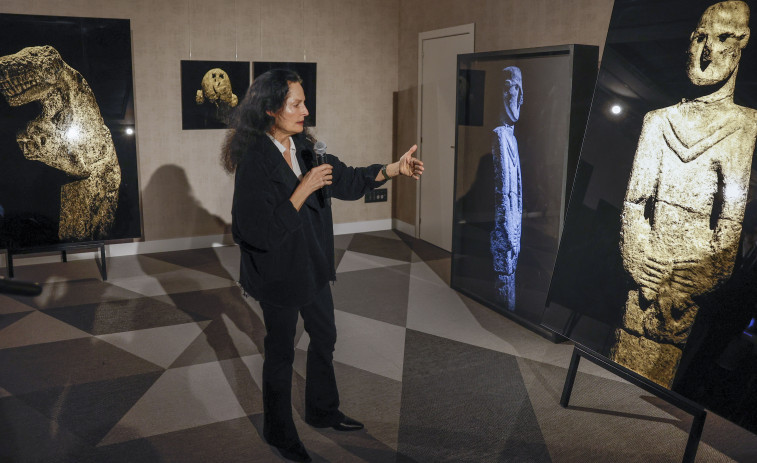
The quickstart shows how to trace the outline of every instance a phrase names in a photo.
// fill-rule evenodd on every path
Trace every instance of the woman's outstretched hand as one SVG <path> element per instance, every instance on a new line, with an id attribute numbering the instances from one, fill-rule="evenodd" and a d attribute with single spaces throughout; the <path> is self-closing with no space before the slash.
<path id="1" fill-rule="evenodd" d="M 417 145 L 413 145 L 407 152 L 403 154 L 399 161 L 399 174 L 417 179 L 419 179 L 423 172 L 423 162 L 412 156 L 417 151 Z"/>

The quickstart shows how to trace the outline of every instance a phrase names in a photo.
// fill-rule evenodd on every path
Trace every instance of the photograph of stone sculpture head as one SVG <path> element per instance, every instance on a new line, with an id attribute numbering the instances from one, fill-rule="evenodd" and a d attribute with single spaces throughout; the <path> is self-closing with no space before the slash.
<path id="1" fill-rule="evenodd" d="M 583 133 L 596 71 L 597 47 L 581 46 L 561 46 L 463 55 L 459 56 L 457 108 L 458 115 L 455 172 L 455 192 L 451 279 L 452 287 L 506 315 L 528 324 L 538 331 L 557 250 L 567 195 L 566 179 L 569 175 L 569 158 L 577 160 L 578 144 L 570 151 L 571 140 Z M 583 107 L 583 117 L 571 117 L 573 109 Z M 578 89 L 584 93 L 583 102 L 573 101 Z"/>
<path id="2" fill-rule="evenodd" d="M 239 99 L 239 92 L 244 92 L 250 85 L 250 62 L 226 61 L 193 61 L 181 61 L 182 126 L 182 130 L 207 129 L 226 129 L 233 110 L 237 106 Z"/>
<path id="3" fill-rule="evenodd" d="M 750 429 L 757 429 L 755 390 L 757 349 L 753 330 L 757 314 L 754 288 L 755 269 L 754 156 L 757 137 L 757 68 L 750 43 L 750 3 L 742 1 L 669 1 L 643 5 L 628 1 L 617 1 L 615 7 L 551 289 L 544 325 L 582 344 L 664 388 L 673 390 Z"/>
<path id="4" fill-rule="evenodd" d="M 18 248 L 50 244 L 136 237 L 141 236 L 135 150 L 129 21 L 68 18 L 20 15 L 0 15 L 0 153 L 0 246 Z"/>
<path id="5" fill-rule="evenodd" d="M 231 82 L 227 72 L 219 68 L 213 68 L 204 75 L 201 84 L 201 90 L 197 90 L 196 95 L 196 104 L 201 105 L 207 101 L 215 107 L 215 115 L 216 119 L 228 125 L 230 113 L 232 108 L 236 107 L 239 101 L 237 95 L 233 93 Z"/>

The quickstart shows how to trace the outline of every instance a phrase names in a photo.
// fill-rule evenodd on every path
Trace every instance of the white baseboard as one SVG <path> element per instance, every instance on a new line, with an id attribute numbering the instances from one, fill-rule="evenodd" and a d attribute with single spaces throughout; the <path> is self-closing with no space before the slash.
<path id="1" fill-rule="evenodd" d="M 105 245 L 106 256 L 109 257 L 173 251 L 223 246 L 235 244 L 230 234 L 221 234 L 196 237 L 179 238 L 127 243 L 109 244 Z M 60 262 L 60 252 L 50 252 L 39 255 L 13 254 L 13 266 L 41 264 Z M 67 253 L 67 260 L 71 261 L 78 260 L 93 259 L 100 251 Z M 6 259 L 2 258 L 0 262 L 0 268 L 6 267 Z"/>
<path id="2" fill-rule="evenodd" d="M 354 233 L 368 232 L 386 230 L 392 229 L 392 219 L 380 219 L 382 220 L 377 220 L 357 222 L 334 224 L 334 234 L 338 235 Z"/>
<path id="3" fill-rule="evenodd" d="M 179 238 L 126 243 L 110 244 L 105 245 L 106 256 L 111 257 L 173 251 L 194 249 L 233 245 L 233 240 L 230 234 L 221 234 L 195 237 Z M 333 226 L 335 235 L 396 229 L 415 237 L 415 227 L 396 219 L 382 219 L 377 220 L 336 224 Z M 15 254 L 13 258 L 14 266 L 40 264 L 60 262 L 60 252 L 53 252 L 40 255 Z M 67 253 L 67 260 L 77 260 L 92 259 L 100 252 L 94 250 L 90 252 L 73 252 Z M 0 268 L 4 268 L 6 264 L 6 258 L 0 258 Z"/>
<path id="4" fill-rule="evenodd" d="M 106 246 L 106 254 L 111 257 L 119 256 L 183 250 L 225 246 L 234 244 L 231 234 L 223 234 L 219 235 L 211 235 L 195 237 L 178 238 L 140 242 L 116 244 Z M 111 250 L 107 254 L 107 248 Z"/>
<path id="5" fill-rule="evenodd" d="M 397 230 L 410 236 L 415 237 L 416 233 L 415 226 L 407 223 L 398 219 L 392 219 L 392 228 Z"/>

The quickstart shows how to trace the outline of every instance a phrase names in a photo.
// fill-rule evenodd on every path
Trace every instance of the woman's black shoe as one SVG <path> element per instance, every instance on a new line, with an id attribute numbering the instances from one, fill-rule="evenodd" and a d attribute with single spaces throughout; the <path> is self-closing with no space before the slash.
<path id="1" fill-rule="evenodd" d="M 342 431 L 354 431 L 363 429 L 364 427 L 363 423 L 349 417 L 345 416 L 339 421 L 331 426 L 334 430 Z"/>
<path id="2" fill-rule="evenodd" d="M 291 461 L 307 463 L 312 461 L 312 460 L 304 446 L 301 442 L 295 442 L 297 443 L 284 447 L 275 446 L 276 448 L 283 457 Z"/>
<path id="3" fill-rule="evenodd" d="M 305 419 L 306 423 L 316 428 L 326 428 L 330 427 L 336 430 L 341 431 L 354 431 L 363 429 L 364 427 L 363 423 L 360 422 L 347 416 L 343 415 L 339 421 L 330 423 L 317 422 L 313 422 L 312 420 Z"/>

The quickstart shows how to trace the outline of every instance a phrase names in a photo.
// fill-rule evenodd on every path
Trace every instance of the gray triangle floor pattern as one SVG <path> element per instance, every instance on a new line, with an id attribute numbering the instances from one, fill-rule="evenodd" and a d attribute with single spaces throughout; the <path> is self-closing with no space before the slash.
<path id="1" fill-rule="evenodd" d="M 312 428 L 303 422 L 305 362 L 308 338 L 300 323 L 297 330 L 292 412 L 301 437 L 315 462 L 550 462 L 605 461 L 676 462 L 682 457 L 692 417 L 591 364 L 581 364 L 569 408 L 560 408 L 559 398 L 573 346 L 568 343 L 554 344 L 449 288 L 450 254 L 395 230 L 335 236 L 337 280 L 332 286 L 339 334 L 334 359 L 343 412 L 366 423 L 365 430 L 352 433 Z M 41 282 L 44 293 L 34 298 L 0 296 L 0 462 L 261 462 L 284 461 L 262 438 L 262 375 L 264 327 L 260 307 L 237 288 L 239 249 L 224 247 L 108 258 L 109 279 L 103 282 L 93 261 L 16 266 L 16 279 Z M 757 437 L 710 413 L 696 461 L 757 461 Z"/>

